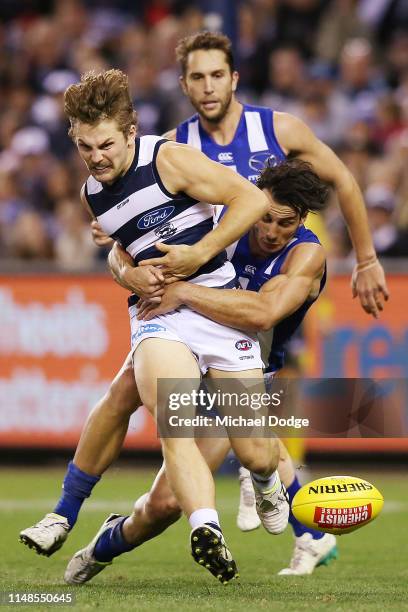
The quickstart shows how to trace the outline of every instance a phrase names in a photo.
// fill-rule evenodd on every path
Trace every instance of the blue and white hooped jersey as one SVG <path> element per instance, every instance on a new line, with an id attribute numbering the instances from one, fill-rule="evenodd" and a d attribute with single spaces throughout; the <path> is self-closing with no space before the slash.
<path id="1" fill-rule="evenodd" d="M 156 167 L 156 159 L 159 148 L 166 140 L 153 136 L 144 136 L 136 139 L 135 157 L 126 174 L 111 185 L 103 184 L 90 175 L 85 186 L 86 198 L 103 231 L 119 242 L 133 258 L 136 264 L 142 260 L 163 255 L 154 247 L 157 240 L 168 244 L 185 244 L 192 245 L 213 229 L 213 206 L 207 203 L 200 202 L 185 194 L 172 194 L 167 191 L 161 180 Z M 213 287 L 224 285 L 234 278 L 234 271 L 223 251 L 198 270 L 190 280 Z"/>
<path id="2" fill-rule="evenodd" d="M 212 138 L 201 126 L 198 114 L 196 114 L 186 121 L 177 126 L 176 137 L 177 142 L 185 143 L 199 149 L 211 159 L 230 167 L 252 182 L 256 181 L 267 161 L 272 166 L 287 158 L 276 138 L 273 125 L 273 111 L 268 108 L 245 104 L 233 140 L 228 145 L 219 145 Z"/>
<path id="3" fill-rule="evenodd" d="M 292 249 L 302 243 L 320 243 L 319 239 L 313 232 L 302 225 L 297 230 L 294 236 L 285 247 L 267 259 L 260 260 L 251 254 L 249 243 L 249 234 L 247 234 L 231 247 L 232 250 L 228 252 L 229 258 L 233 264 L 242 288 L 253 291 L 259 291 L 264 284 L 279 274 L 286 258 Z M 306 300 L 297 310 L 274 327 L 272 344 L 268 361 L 267 371 L 276 371 L 282 368 L 284 364 L 285 346 L 301 323 L 307 311 L 315 300 Z M 326 281 L 326 269 L 321 280 L 319 294 L 324 288 Z"/>

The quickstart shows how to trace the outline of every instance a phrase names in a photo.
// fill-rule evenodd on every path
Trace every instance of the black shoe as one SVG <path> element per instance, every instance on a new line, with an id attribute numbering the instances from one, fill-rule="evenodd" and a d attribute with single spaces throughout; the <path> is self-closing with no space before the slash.
<path id="1" fill-rule="evenodd" d="M 222 533 L 216 529 L 205 524 L 192 530 L 190 538 L 191 542 L 192 555 L 195 561 L 210 571 L 222 584 L 226 584 L 233 579 L 238 578 L 237 568 L 230 552 L 227 547 Z"/>

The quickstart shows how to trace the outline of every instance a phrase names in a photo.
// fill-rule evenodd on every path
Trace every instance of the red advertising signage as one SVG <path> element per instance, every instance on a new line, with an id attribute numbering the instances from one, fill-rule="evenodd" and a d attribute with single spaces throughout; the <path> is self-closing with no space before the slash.
<path id="1" fill-rule="evenodd" d="M 0 285 L 0 446 L 26 446 L 75 447 L 87 415 L 95 403 L 107 390 L 111 380 L 120 367 L 129 349 L 130 334 L 125 291 L 119 287 L 108 276 L 43 276 L 1 277 Z M 139 448 L 158 447 L 155 425 L 142 407 L 132 417 L 126 445 Z"/>
<path id="2" fill-rule="evenodd" d="M 0 446 L 75 447 L 87 415 L 96 402 L 107 390 L 112 379 L 120 367 L 129 349 L 130 334 L 125 292 L 107 276 L 77 276 L 36 275 L 34 276 L 0 277 Z M 348 277 L 331 277 L 328 288 L 308 315 L 305 326 L 306 348 L 305 368 L 307 376 L 315 378 L 408 378 L 408 278 L 402 275 L 388 277 L 391 298 L 379 320 L 375 320 L 364 313 L 357 300 L 352 300 Z M 338 439 L 307 440 L 308 447 L 317 451 L 348 450 L 375 450 L 408 451 L 408 439 Z M 149 449 L 159 447 L 155 425 L 142 407 L 132 417 L 126 443 L 127 448 Z M 389 400 L 393 406 L 402 400 L 391 393 Z"/>

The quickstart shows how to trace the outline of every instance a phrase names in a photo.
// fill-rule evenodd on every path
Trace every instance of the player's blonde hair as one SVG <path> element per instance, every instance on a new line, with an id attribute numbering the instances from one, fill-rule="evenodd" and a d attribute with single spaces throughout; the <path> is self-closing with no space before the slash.
<path id="1" fill-rule="evenodd" d="M 82 75 L 81 81 L 68 87 L 64 95 L 64 110 L 70 122 L 69 134 L 73 139 L 74 135 L 76 122 L 94 125 L 106 119 L 115 120 L 119 129 L 126 136 L 133 124 L 137 129 L 137 114 L 133 107 L 128 85 L 128 76 L 118 69 L 113 69 L 97 74 L 92 70 Z"/>

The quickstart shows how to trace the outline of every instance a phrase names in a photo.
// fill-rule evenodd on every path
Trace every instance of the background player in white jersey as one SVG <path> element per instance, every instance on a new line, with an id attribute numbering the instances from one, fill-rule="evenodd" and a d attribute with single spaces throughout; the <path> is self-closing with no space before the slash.
<path id="1" fill-rule="evenodd" d="M 382 295 L 387 295 L 382 269 L 376 260 L 367 226 L 362 197 L 352 176 L 332 151 L 314 137 L 310 130 L 299 119 L 284 113 L 273 113 L 274 130 L 280 149 L 291 156 L 297 156 L 309 160 L 320 175 L 332 183 L 335 188 L 355 246 L 359 265 L 353 278 L 354 287 L 364 308 L 376 316 L 382 305 Z M 69 467 L 65 481 L 63 495 L 55 510 L 68 518 L 69 528 L 74 526 L 81 503 L 87 497 L 105 469 L 116 457 L 121 447 L 127 428 L 129 416 L 138 405 L 130 363 L 126 362 L 106 394 L 96 406 L 85 425 L 75 456 Z M 198 111 L 200 124 L 214 141 L 223 145 L 239 139 L 236 129 L 242 115 L 242 106 L 235 97 L 238 75 L 234 70 L 230 44 L 226 37 L 206 33 L 197 35 L 186 40 L 179 46 L 179 57 L 182 66 L 184 90 Z M 163 292 L 163 275 L 153 267 L 143 268 L 139 267 L 130 271 L 124 267 L 121 274 L 123 283 L 131 284 L 139 295 L 159 299 Z M 41 536 L 43 540 L 40 549 L 43 554 L 50 554 L 60 545 L 60 541 L 54 546 L 54 537 L 48 538 L 46 526 Z M 101 244 L 106 243 L 106 238 L 95 225 L 94 230 L 95 239 Z M 44 520 L 52 525 L 57 520 L 52 517 Z M 176 130 L 167 137 L 175 137 Z M 61 531 L 66 537 L 66 531 L 61 527 Z"/>

